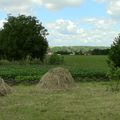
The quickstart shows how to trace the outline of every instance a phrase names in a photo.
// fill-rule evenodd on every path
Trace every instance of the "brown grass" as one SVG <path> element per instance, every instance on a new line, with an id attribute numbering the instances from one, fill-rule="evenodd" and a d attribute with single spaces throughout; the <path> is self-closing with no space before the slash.
<path id="1" fill-rule="evenodd" d="M 73 86 L 74 86 L 74 80 L 72 76 L 68 70 L 60 67 L 56 68 L 55 68 L 46 73 L 42 78 L 37 86 L 37 87 L 45 89 L 67 89 Z"/>
<path id="2" fill-rule="evenodd" d="M 4 96 L 10 93 L 11 93 L 11 90 L 10 86 L 6 84 L 2 78 L 0 78 L 0 96 Z"/>

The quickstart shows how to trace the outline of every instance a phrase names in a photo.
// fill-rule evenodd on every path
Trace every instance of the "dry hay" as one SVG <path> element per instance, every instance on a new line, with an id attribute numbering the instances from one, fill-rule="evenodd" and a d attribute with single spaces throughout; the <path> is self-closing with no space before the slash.
<path id="1" fill-rule="evenodd" d="M 0 79 L 0 96 L 4 96 L 11 92 L 11 90 L 10 86 L 7 85 L 1 77 Z"/>
<path id="2" fill-rule="evenodd" d="M 72 76 L 68 70 L 61 67 L 56 67 L 58 68 L 55 68 L 46 73 L 42 78 L 37 86 L 37 87 L 45 89 L 67 89 L 73 86 L 74 86 L 74 80 Z"/>

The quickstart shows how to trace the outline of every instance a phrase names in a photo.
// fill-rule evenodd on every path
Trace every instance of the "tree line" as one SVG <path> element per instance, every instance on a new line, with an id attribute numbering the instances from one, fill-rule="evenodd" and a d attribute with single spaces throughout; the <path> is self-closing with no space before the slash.
<path id="1" fill-rule="evenodd" d="M 69 51 L 69 50 L 66 49 L 66 50 L 63 49 L 62 51 L 62 49 L 54 52 L 54 53 L 62 55 L 108 55 L 110 50 L 110 48 L 102 49 L 97 48 L 95 49 L 86 51 L 82 50 L 78 50 L 80 51 L 76 50 L 77 51 L 74 50 Z"/>

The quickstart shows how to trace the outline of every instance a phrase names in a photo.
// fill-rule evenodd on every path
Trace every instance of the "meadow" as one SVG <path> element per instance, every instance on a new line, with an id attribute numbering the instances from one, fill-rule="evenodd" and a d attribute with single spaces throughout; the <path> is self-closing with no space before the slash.
<path id="1" fill-rule="evenodd" d="M 18 86 L 13 86 L 13 93 L 5 97 L 0 97 L 0 120 L 119 120 L 120 118 L 120 111 L 119 113 L 120 107 L 120 94 L 119 92 L 115 93 L 113 92 L 107 91 L 108 85 L 108 83 L 104 82 L 84 82 L 80 83 L 80 82 L 75 85 L 77 86 L 72 89 L 68 90 L 58 91 L 38 90 L 35 85 L 27 86 L 20 85 Z"/>

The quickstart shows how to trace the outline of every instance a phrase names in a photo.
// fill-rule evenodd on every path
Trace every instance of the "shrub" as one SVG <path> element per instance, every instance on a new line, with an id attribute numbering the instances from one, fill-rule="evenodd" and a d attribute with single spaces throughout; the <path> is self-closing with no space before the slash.
<path id="1" fill-rule="evenodd" d="M 108 63 L 110 68 L 108 76 L 109 76 L 109 78 L 112 82 L 111 83 L 111 87 L 112 91 L 116 91 L 120 90 L 119 86 L 120 82 L 120 35 L 119 33 L 118 37 L 115 38 L 115 40 L 111 46 L 110 53 L 109 51 L 109 55 L 108 59 L 109 57 Z"/>
<path id="2" fill-rule="evenodd" d="M 112 67 L 108 73 L 108 76 L 111 81 L 110 85 L 110 89 L 113 91 L 119 91 L 120 89 L 120 68 L 118 68 Z"/>
<path id="3" fill-rule="evenodd" d="M 54 54 L 50 56 L 48 61 L 50 65 L 51 64 L 53 65 L 56 64 L 54 65 L 59 64 L 65 63 L 64 62 L 64 57 L 60 55 Z"/>
<path id="4" fill-rule="evenodd" d="M 115 38 L 115 40 L 111 46 L 111 48 L 109 54 L 109 64 L 111 64 L 115 67 L 120 67 L 120 33 L 119 36 Z"/>

